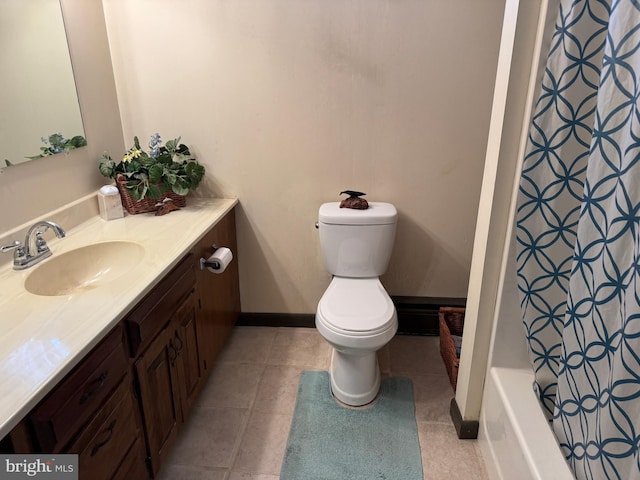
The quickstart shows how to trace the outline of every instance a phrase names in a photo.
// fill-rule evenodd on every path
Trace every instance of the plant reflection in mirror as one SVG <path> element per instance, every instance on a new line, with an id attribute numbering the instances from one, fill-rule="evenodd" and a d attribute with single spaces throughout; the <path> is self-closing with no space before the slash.
<path id="1" fill-rule="evenodd" d="M 65 139 L 61 133 L 55 133 L 45 137 L 41 137 L 41 141 L 46 145 L 40 148 L 41 152 L 40 154 L 33 156 L 25 157 L 31 159 L 36 159 L 60 153 L 66 153 L 74 149 L 87 145 L 86 139 L 82 136 L 75 136 L 70 139 Z M 10 166 L 10 162 L 6 160 L 7 166 Z"/>
<path id="2" fill-rule="evenodd" d="M 33 160 L 61 153 L 67 153 L 71 150 L 88 145 L 87 144 L 86 139 L 82 136 L 75 136 L 70 139 L 64 138 L 61 133 L 55 133 L 47 137 L 41 137 L 41 141 L 46 145 L 40 148 L 41 152 L 39 155 L 24 157 Z M 4 159 L 5 166 L 9 167 L 16 165 L 7 159 Z"/>

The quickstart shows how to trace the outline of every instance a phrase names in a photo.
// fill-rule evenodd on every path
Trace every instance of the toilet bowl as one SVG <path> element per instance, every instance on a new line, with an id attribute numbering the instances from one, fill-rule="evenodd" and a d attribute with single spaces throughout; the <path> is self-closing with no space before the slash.
<path id="1" fill-rule="evenodd" d="M 331 282 L 319 301 L 316 314 L 316 326 L 318 331 L 333 347 L 330 374 L 332 392 L 336 399 L 348 405 L 359 406 L 369 403 L 376 398 L 380 386 L 380 373 L 376 352 L 392 339 L 398 328 L 397 316 L 393 303 L 378 277 L 385 272 L 389 263 L 395 236 L 398 213 L 394 205 L 383 202 L 368 202 L 368 209 L 343 208 L 340 202 L 323 203 L 319 209 L 317 225 L 325 267 L 333 276 Z"/>
<path id="2" fill-rule="evenodd" d="M 380 388 L 380 372 L 376 352 L 390 341 L 396 333 L 398 325 L 396 311 L 392 301 L 378 278 L 360 278 L 334 277 L 319 302 L 316 314 L 316 327 L 320 334 L 333 348 L 330 371 L 332 393 L 339 401 L 352 406 L 362 406 L 374 400 Z"/>

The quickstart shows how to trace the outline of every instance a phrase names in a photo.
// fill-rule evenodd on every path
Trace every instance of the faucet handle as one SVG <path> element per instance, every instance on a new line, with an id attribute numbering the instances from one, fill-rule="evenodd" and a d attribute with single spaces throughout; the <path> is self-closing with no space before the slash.
<path id="1" fill-rule="evenodd" d="M 7 245 L 0 247 L 0 252 L 7 252 L 13 250 L 15 250 L 14 255 L 16 258 L 24 256 L 24 247 L 20 241 L 16 240 L 13 244 Z"/>
<path id="2" fill-rule="evenodd" d="M 38 229 L 35 233 L 36 238 L 35 241 L 35 245 L 37 249 L 37 253 L 41 253 L 49 250 L 49 248 L 46 243 L 45 239 L 42 236 L 43 232 L 39 230 Z"/>

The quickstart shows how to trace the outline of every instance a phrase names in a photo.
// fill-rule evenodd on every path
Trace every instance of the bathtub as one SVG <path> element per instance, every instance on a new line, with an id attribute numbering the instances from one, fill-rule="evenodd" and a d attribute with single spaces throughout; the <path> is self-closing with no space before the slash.
<path id="1" fill-rule="evenodd" d="M 486 378 L 478 439 L 490 479 L 519 480 L 573 480 L 574 477 L 563 456 L 550 426 L 543 413 L 532 389 L 533 373 L 531 369 L 517 368 L 491 367 Z"/>

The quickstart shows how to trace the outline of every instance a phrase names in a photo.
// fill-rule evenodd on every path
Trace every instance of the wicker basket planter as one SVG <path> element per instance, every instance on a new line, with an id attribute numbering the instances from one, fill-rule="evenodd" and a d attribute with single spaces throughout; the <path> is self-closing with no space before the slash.
<path id="1" fill-rule="evenodd" d="M 123 176 L 119 174 L 116 178 L 116 184 L 120 194 L 122 203 L 128 213 L 133 215 L 143 213 L 154 212 L 158 209 L 157 204 L 169 197 L 177 207 L 182 207 L 186 206 L 186 197 L 175 193 L 171 190 L 165 191 L 160 199 L 154 199 L 144 198 L 139 201 L 135 200 L 126 187 L 127 179 Z"/>
<path id="2" fill-rule="evenodd" d="M 454 341 L 454 336 L 461 337 L 463 333 L 465 308 L 455 307 L 441 307 L 439 311 L 439 320 L 440 352 L 443 360 L 452 386 L 454 391 L 456 390 L 457 378 L 459 367 L 459 351 L 456 347 L 456 341 Z"/>

